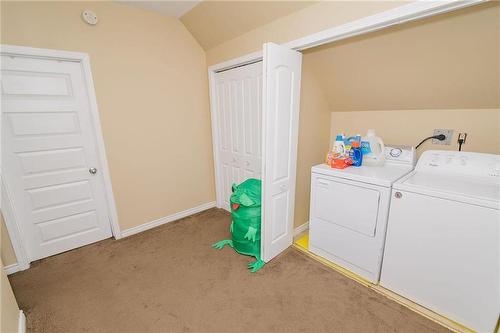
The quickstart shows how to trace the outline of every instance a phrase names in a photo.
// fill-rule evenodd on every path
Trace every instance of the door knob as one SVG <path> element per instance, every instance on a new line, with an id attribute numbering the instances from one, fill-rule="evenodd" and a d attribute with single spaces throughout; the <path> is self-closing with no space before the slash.
<path id="1" fill-rule="evenodd" d="M 97 169 L 93 167 L 92 166 L 89 170 L 89 173 L 93 175 L 97 173 Z"/>

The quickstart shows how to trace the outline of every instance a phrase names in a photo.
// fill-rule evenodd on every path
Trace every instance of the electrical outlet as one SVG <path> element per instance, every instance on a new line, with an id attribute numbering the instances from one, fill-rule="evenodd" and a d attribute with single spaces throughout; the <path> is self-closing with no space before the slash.
<path id="1" fill-rule="evenodd" d="M 444 134 L 446 137 L 446 139 L 441 141 L 436 139 L 432 139 L 432 143 L 434 144 L 441 145 L 450 145 L 453 134 L 453 129 L 435 129 L 433 135 L 437 135 Z"/>

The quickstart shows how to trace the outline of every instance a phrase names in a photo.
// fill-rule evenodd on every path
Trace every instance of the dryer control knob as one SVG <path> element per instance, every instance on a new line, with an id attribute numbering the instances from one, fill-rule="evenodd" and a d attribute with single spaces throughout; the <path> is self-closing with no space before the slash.
<path id="1" fill-rule="evenodd" d="M 403 197 L 401 196 L 403 196 L 401 192 L 397 191 L 399 192 L 395 192 L 395 198 L 399 199 Z"/>
<path id="2" fill-rule="evenodd" d="M 398 148 L 394 148 L 390 150 L 390 155 L 393 157 L 399 157 L 402 153 L 402 149 Z"/>

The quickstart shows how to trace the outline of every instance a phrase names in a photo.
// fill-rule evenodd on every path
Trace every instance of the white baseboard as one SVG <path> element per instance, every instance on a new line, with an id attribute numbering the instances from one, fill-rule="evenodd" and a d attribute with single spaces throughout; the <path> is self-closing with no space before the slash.
<path id="1" fill-rule="evenodd" d="M 122 237 L 126 237 L 145 231 L 164 224 L 186 217 L 203 211 L 211 208 L 216 207 L 216 202 L 214 201 L 212 202 L 206 203 L 183 211 L 167 216 L 158 219 L 141 225 L 124 230 L 120 233 Z"/>
<path id="2" fill-rule="evenodd" d="M 294 231 L 293 236 L 295 237 L 302 233 L 303 232 L 309 229 L 309 222 L 307 222 L 303 224 L 294 229 Z"/>
<path id="3" fill-rule="evenodd" d="M 19 316 L 18 329 L 18 333 L 26 333 L 26 318 L 24 312 L 21 310 L 19 310 Z"/>
<path id="4" fill-rule="evenodd" d="M 15 273 L 21 270 L 18 264 L 16 263 L 10 265 L 4 266 L 4 272 L 8 275 Z"/>
<path id="5" fill-rule="evenodd" d="M 216 203 L 217 202 L 213 201 L 176 213 L 141 225 L 121 231 L 121 237 L 127 237 L 158 226 L 192 215 L 214 207 L 216 207 Z M 7 275 L 9 275 L 25 269 L 29 268 L 29 264 L 26 268 L 20 267 L 19 263 L 15 263 L 4 267 L 4 270 Z"/>

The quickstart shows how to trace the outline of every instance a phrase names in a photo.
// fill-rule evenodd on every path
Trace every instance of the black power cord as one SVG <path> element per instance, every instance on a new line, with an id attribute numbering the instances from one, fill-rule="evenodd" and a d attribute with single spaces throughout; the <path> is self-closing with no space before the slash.
<path id="1" fill-rule="evenodd" d="M 428 140 L 432 139 L 436 139 L 440 141 L 442 141 L 446 139 L 446 136 L 444 134 L 440 134 L 438 135 L 430 136 L 422 140 L 415 148 L 416 149 L 418 149 L 422 144 Z"/>

